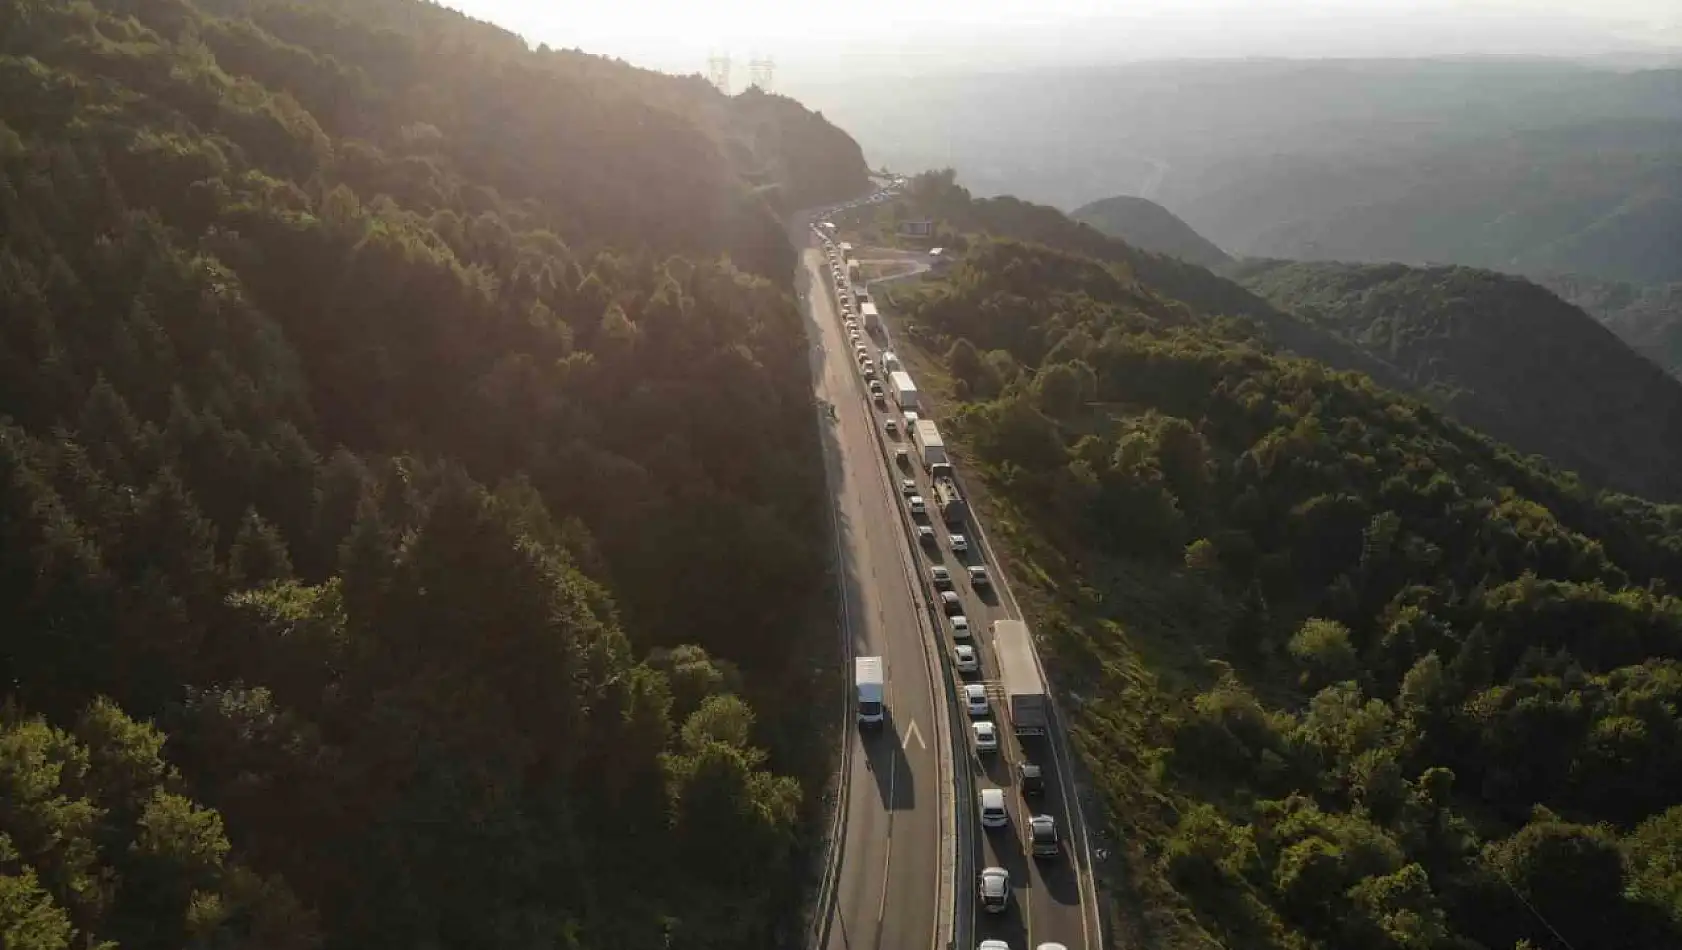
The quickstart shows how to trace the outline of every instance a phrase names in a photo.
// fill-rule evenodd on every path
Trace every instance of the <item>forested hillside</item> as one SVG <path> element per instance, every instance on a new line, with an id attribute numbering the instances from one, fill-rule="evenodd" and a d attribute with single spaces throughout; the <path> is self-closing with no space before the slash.
<path id="1" fill-rule="evenodd" d="M 1306 263 L 1246 262 L 1231 273 L 1238 281 L 1278 306 L 1315 321 L 1399 368 L 1416 388 L 1461 421 L 1525 451 L 1543 455 L 1594 483 L 1660 500 L 1682 499 L 1682 383 L 1661 371 L 1580 310 L 1527 280 L 1468 268 Z"/>
<path id="2" fill-rule="evenodd" d="M 1440 950 L 1651 948 L 1682 944 L 1682 599 L 1682 509 L 1594 492 L 1361 377 L 1269 351 L 1239 323 L 1205 319 L 1114 266 L 1038 246 L 988 241 L 923 290 L 898 296 L 910 352 L 991 518 L 1106 808 L 1118 853 L 1103 863 L 1127 946 Z"/>
<path id="3" fill-rule="evenodd" d="M 1677 378 L 1682 380 L 1682 283 L 1646 285 L 1603 280 L 1577 275 L 1554 274 L 1537 278 L 1537 282 L 1599 320 L 1631 346 Z"/>
<path id="4" fill-rule="evenodd" d="M 1123 195 L 1092 202 L 1070 212 L 1070 217 L 1140 249 L 1177 258 L 1195 264 L 1211 267 L 1229 263 L 1231 258 L 1160 204 L 1137 196 Z"/>
<path id="5" fill-rule="evenodd" d="M 976 235 L 992 235 L 1037 243 L 1120 266 L 1129 274 L 1202 313 L 1246 319 L 1278 345 L 1341 368 L 1356 369 L 1394 386 L 1406 386 L 1406 379 L 1390 367 L 1325 330 L 1278 309 L 1246 289 L 1199 266 L 1171 257 L 1144 251 L 1071 218 L 1055 208 L 1009 197 L 974 198 L 949 169 L 918 175 L 909 181 L 900 200 L 864 209 L 863 221 L 855 211 L 847 220 L 865 243 L 892 243 L 899 219 L 933 219 L 937 229 L 937 239 L 954 255 L 961 254 Z"/>
<path id="6" fill-rule="evenodd" d="M 862 188 L 866 173 L 852 140 L 787 99 L 721 96 L 699 79 L 673 79 L 576 52 L 530 51 L 510 33 L 410 0 L 24 0 L 0 4 L 0 642 L 0 943 L 23 950 L 81 947 L 759 947 L 797 921 L 803 832 L 827 765 L 811 738 L 825 607 L 822 478 L 781 209 Z"/>

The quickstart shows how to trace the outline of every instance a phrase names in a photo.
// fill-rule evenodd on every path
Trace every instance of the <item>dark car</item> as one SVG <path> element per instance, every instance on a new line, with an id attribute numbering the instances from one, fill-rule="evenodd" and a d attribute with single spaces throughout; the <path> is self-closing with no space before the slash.
<path id="1" fill-rule="evenodd" d="M 1044 786 L 1041 768 L 1038 764 L 1030 762 L 1021 762 L 1018 766 L 1019 786 L 1023 795 L 1036 797 L 1044 794 Z"/>
<path id="2" fill-rule="evenodd" d="M 1062 851 L 1054 817 L 1046 815 L 1035 815 L 1030 819 L 1031 841 L 1031 852 L 1036 859 L 1057 857 Z"/>

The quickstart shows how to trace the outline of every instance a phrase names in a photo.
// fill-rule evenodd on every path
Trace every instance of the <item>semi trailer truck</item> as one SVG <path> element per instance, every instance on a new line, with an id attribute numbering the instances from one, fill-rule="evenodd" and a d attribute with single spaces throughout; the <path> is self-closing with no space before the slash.
<path id="1" fill-rule="evenodd" d="M 914 383 L 908 373 L 901 370 L 892 370 L 886 365 L 885 357 L 889 354 L 884 354 L 884 369 L 890 369 L 890 388 L 897 404 L 902 411 L 916 411 L 919 407 L 918 392 Z"/>
<path id="2" fill-rule="evenodd" d="M 936 465 L 950 465 L 944 444 L 937 427 L 933 421 L 919 418 L 913 430 L 913 441 L 918 451 L 923 466 L 934 473 Z"/>
<path id="3" fill-rule="evenodd" d="M 1026 623 L 1018 620 L 1000 620 L 993 623 L 994 648 L 999 663 L 1001 684 L 1005 695 L 1013 730 L 1017 736 L 1043 735 L 1047 732 L 1049 715 L 1046 682 Z"/>

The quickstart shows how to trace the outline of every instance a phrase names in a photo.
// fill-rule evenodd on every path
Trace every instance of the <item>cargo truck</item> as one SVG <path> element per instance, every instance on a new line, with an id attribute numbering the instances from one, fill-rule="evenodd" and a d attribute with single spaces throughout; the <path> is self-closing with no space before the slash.
<path id="1" fill-rule="evenodd" d="M 864 656 L 855 658 L 855 680 L 857 719 L 862 727 L 879 726 L 885 719 L 885 681 L 882 656 Z"/>
<path id="2" fill-rule="evenodd" d="M 881 354 L 881 362 L 886 371 L 892 372 L 901 370 L 903 367 L 895 353 L 890 350 L 883 350 Z"/>
<path id="3" fill-rule="evenodd" d="M 992 624 L 994 647 L 1013 731 L 1019 736 L 1043 735 L 1047 732 L 1049 713 L 1045 679 L 1026 624 L 1017 620 L 1000 620 Z"/>
<path id="4" fill-rule="evenodd" d="M 951 526 L 961 525 L 967 516 L 966 504 L 953 479 L 949 477 L 939 477 L 934 480 L 934 494 L 944 521 Z"/>
<path id="5" fill-rule="evenodd" d="M 875 303 L 864 301 L 859 304 L 859 310 L 864 322 L 866 330 L 874 333 L 880 330 L 881 322 Z M 854 298 L 861 300 L 863 298 Z"/>
<path id="6" fill-rule="evenodd" d="M 923 466 L 933 472 L 934 466 L 948 464 L 948 459 L 942 438 L 933 420 L 919 418 L 912 432 L 913 441 L 919 453 Z"/>
<path id="7" fill-rule="evenodd" d="M 918 392 L 909 374 L 903 371 L 892 371 L 889 376 L 890 382 L 890 388 L 894 395 L 897 404 L 902 411 L 914 411 L 919 408 L 918 399 Z M 884 369 L 889 369 L 885 358 L 892 354 L 884 354 Z"/>

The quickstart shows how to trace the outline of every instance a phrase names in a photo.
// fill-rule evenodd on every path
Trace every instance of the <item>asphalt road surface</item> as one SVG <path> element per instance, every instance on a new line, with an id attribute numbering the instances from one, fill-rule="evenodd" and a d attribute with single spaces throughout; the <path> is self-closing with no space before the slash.
<path id="1" fill-rule="evenodd" d="M 926 613 L 914 597 L 914 563 L 900 513 L 896 483 L 890 482 L 879 432 L 882 416 L 868 401 L 829 286 L 829 269 L 821 251 L 802 241 L 802 267 L 796 283 L 804 293 L 817 400 L 834 408 L 819 412 L 835 514 L 846 625 L 853 655 L 884 656 L 889 721 L 876 730 L 850 729 L 850 771 L 834 897 L 827 926 L 826 950 L 921 950 L 935 946 L 940 904 L 940 875 L 943 796 L 940 789 L 935 693 L 924 629 Z"/>
<path id="2" fill-rule="evenodd" d="M 934 529 L 934 542 L 919 544 L 921 580 L 933 601 L 939 596 L 928 569 L 936 565 L 947 566 L 973 636 L 968 640 L 954 640 L 949 621 L 942 615 L 937 639 L 948 649 L 959 642 L 975 645 L 983 668 L 947 685 L 955 694 L 966 681 L 987 686 L 993 708 L 987 718 L 996 724 L 1003 743 L 998 752 L 976 753 L 970 735 L 963 736 L 968 751 L 955 765 L 971 777 L 959 787 L 1004 789 L 1010 816 L 1010 827 L 988 830 L 975 825 L 959 837 L 972 848 L 969 859 L 958 862 L 970 875 L 955 885 L 975 891 L 980 870 L 1000 866 L 1009 871 L 1013 898 L 1005 913 L 985 913 L 977 900 L 961 900 L 958 906 L 973 914 L 968 930 L 976 944 L 985 939 L 1004 939 L 1012 949 L 1032 950 L 1043 943 L 1060 943 L 1072 950 L 1099 950 L 1094 894 L 1083 894 L 1075 861 L 1084 859 L 1079 826 L 1070 824 L 1074 791 L 1068 778 L 1067 746 L 1056 734 L 1019 740 L 1011 734 L 1006 705 L 1000 691 L 990 628 L 995 620 L 1021 618 L 1016 605 L 1001 600 L 997 567 L 984 555 L 982 543 L 969 521 L 949 526 L 931 506 L 930 516 L 919 520 Z M 1055 817 L 1064 852 L 1056 858 L 1032 858 L 1027 820 L 1038 813 Z M 902 441 L 891 444 L 908 449 L 912 461 L 894 476 L 914 479 L 923 498 L 934 498 L 932 482 L 917 460 L 917 449 L 900 424 Z M 1025 760 L 1041 765 L 1045 788 L 1044 795 L 1029 800 L 1019 793 L 1016 765 Z M 977 588 L 966 579 L 969 565 L 985 565 L 993 583 Z M 882 339 L 863 339 L 878 364 Z M 967 550 L 955 552 L 949 535 L 963 534 Z"/>

